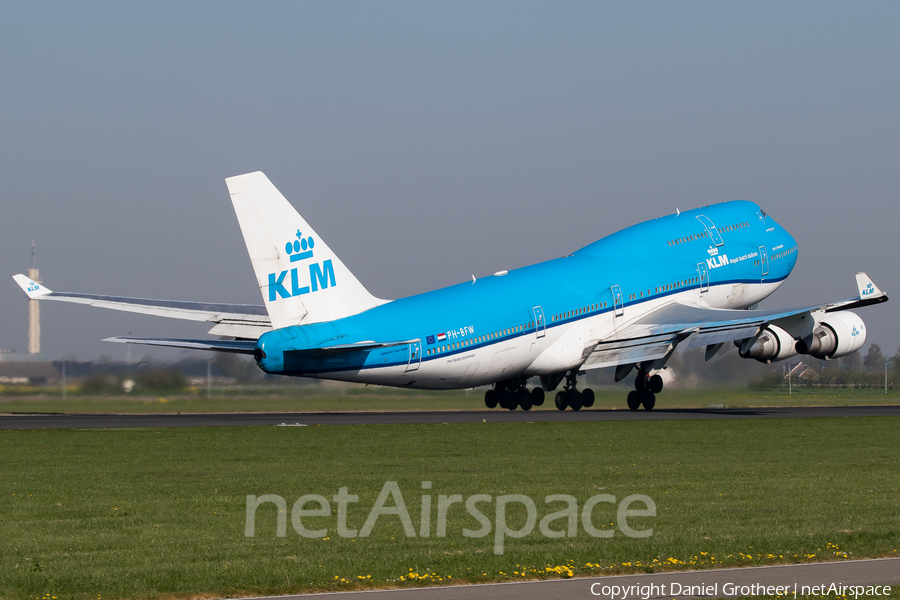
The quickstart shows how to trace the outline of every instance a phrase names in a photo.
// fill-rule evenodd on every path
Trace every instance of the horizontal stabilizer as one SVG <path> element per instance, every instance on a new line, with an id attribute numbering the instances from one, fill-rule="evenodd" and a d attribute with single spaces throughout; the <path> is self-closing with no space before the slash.
<path id="1" fill-rule="evenodd" d="M 200 350 L 247 354 L 253 354 L 256 347 L 256 341 L 226 340 L 173 339 L 169 338 L 142 338 L 120 337 L 112 337 L 101 340 L 106 342 L 126 343 Z"/>
<path id="2" fill-rule="evenodd" d="M 420 342 L 422 340 L 418 339 L 388 342 L 363 341 L 349 344 L 332 345 L 306 350 L 306 352 L 317 353 L 326 355 L 331 354 L 349 353 L 353 352 L 364 351 L 403 345 Z"/>

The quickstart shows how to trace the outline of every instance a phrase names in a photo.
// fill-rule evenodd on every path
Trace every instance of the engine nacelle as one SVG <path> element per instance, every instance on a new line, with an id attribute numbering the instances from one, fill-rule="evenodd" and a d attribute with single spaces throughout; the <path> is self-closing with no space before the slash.
<path id="1" fill-rule="evenodd" d="M 811 336 L 800 340 L 796 344 L 796 351 L 801 354 L 808 354 L 816 358 L 825 360 L 843 357 L 860 349 L 865 343 L 867 335 L 863 320 L 855 313 L 848 311 L 842 311 L 829 314 L 818 323 Z"/>
<path id="2" fill-rule="evenodd" d="M 752 358 L 765 363 L 769 363 L 786 359 L 797 354 L 795 347 L 795 341 L 792 335 L 782 328 L 774 325 L 768 325 L 751 347 L 738 352 L 742 358 Z"/>

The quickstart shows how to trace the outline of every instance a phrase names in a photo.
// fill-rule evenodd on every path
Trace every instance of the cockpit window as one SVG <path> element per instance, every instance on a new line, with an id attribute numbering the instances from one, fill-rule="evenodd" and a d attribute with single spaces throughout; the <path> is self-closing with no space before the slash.
<path id="1" fill-rule="evenodd" d="M 764 218 L 767 217 L 767 214 L 764 210 L 760 208 L 760 213 Z"/>

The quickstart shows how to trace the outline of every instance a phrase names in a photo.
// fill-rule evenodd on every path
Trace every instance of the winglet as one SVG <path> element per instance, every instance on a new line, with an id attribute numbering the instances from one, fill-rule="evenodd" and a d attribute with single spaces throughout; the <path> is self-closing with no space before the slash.
<path id="1" fill-rule="evenodd" d="M 11 276 L 22 289 L 30 299 L 38 299 L 52 293 L 52 291 L 22 274 L 18 274 Z"/>
<path id="2" fill-rule="evenodd" d="M 886 295 L 885 293 L 877 287 L 867 273 L 863 272 L 855 274 L 859 292 L 859 297 L 864 300 L 869 299 L 875 299 Z"/>

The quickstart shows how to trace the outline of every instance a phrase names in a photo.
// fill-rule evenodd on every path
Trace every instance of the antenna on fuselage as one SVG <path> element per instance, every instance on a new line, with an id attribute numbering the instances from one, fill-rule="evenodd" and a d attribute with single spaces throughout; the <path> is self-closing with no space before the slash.
<path id="1" fill-rule="evenodd" d="M 680 216 L 680 211 L 677 207 L 676 210 L 676 216 Z"/>

